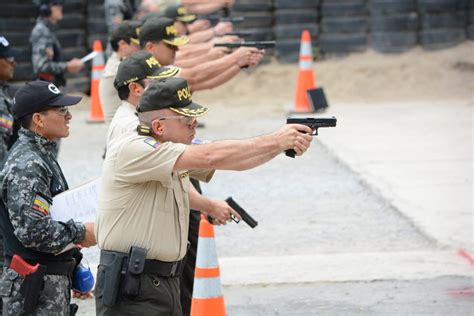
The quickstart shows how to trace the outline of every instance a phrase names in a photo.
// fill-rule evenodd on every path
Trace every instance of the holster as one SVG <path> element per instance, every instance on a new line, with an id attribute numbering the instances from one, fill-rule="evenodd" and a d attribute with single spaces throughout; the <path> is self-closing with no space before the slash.
<path id="1" fill-rule="evenodd" d="M 24 280 L 20 288 L 20 292 L 24 298 L 23 309 L 23 313 L 28 315 L 33 313 L 36 309 L 38 302 L 39 295 L 42 290 L 44 286 L 44 277 L 46 273 L 47 267 L 44 265 L 39 265 L 39 266 L 36 272 L 26 275 Z"/>
<path id="2" fill-rule="evenodd" d="M 124 258 L 128 255 L 119 253 L 114 253 L 112 260 L 108 260 L 107 262 L 101 262 L 104 268 L 104 284 L 102 301 L 103 305 L 111 307 L 114 306 L 117 300 L 122 273 L 126 273 L 122 270 Z"/>
<path id="3" fill-rule="evenodd" d="M 124 295 L 131 296 L 137 296 L 140 288 L 140 275 L 143 273 L 145 266 L 147 249 L 133 246 L 130 251 L 127 269 L 124 280 L 122 292 Z"/>

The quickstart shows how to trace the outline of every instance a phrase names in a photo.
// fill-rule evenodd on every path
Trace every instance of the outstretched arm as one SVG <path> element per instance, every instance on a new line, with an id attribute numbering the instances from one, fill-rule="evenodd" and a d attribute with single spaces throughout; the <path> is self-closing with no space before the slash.
<path id="1" fill-rule="evenodd" d="M 174 170 L 205 169 L 228 170 L 245 170 L 253 168 L 267 162 L 285 150 L 290 149 L 294 149 L 297 155 L 302 155 L 309 147 L 312 139 L 311 134 L 312 130 L 308 126 L 297 124 L 287 124 L 279 130 L 271 134 L 243 140 L 231 140 L 219 141 L 208 144 L 196 145 L 187 146 L 185 150 L 177 160 L 174 166 Z"/>

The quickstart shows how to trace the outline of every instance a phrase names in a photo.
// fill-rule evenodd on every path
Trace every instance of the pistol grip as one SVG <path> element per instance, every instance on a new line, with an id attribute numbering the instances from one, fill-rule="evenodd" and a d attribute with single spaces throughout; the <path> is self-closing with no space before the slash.
<path id="1" fill-rule="evenodd" d="M 286 157 L 287 156 L 293 158 L 295 158 L 296 152 L 292 149 L 287 149 L 289 150 L 285 150 Z"/>

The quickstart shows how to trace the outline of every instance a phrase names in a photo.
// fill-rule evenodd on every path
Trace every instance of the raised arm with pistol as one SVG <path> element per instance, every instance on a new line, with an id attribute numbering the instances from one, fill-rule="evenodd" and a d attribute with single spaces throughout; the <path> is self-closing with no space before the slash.
<path id="1" fill-rule="evenodd" d="M 318 129 L 322 127 L 335 127 L 338 120 L 334 117 L 330 118 L 288 118 L 287 120 L 287 124 L 300 124 L 305 125 L 313 129 L 313 133 L 310 135 L 314 136 L 318 136 Z M 286 155 L 293 158 L 295 157 L 295 152 L 293 149 L 289 149 L 285 151 Z"/>

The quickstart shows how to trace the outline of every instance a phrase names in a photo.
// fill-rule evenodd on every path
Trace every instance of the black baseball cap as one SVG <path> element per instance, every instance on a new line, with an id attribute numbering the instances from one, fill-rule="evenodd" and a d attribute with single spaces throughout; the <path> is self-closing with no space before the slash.
<path id="1" fill-rule="evenodd" d="M 59 89 L 51 82 L 38 80 L 39 81 L 31 81 L 24 84 L 15 94 L 13 101 L 12 113 L 15 119 L 21 118 L 31 114 L 40 112 L 50 107 L 60 107 L 74 105 L 78 103 L 83 98 L 78 96 L 73 96 L 63 95 Z"/>
<path id="2" fill-rule="evenodd" d="M 186 7 L 180 4 L 174 4 L 176 5 L 171 5 L 166 8 L 164 12 L 164 15 L 169 18 L 174 20 L 175 21 L 179 21 L 185 23 L 190 23 L 196 20 L 197 16 L 188 12 Z"/>
<path id="3" fill-rule="evenodd" d="M 137 21 L 131 21 L 127 20 L 120 23 L 112 32 L 110 37 L 110 41 L 113 47 L 114 43 L 118 43 L 120 40 L 124 40 L 128 42 L 131 42 L 137 45 L 140 45 L 138 35 L 140 31 L 141 22 Z"/>
<path id="4" fill-rule="evenodd" d="M 198 104 L 192 101 L 191 92 L 186 80 L 178 77 L 171 77 L 152 81 L 142 94 L 137 111 L 140 112 L 145 112 L 168 108 L 169 109 L 181 115 L 192 117 L 198 117 L 207 113 L 209 109 Z"/>
<path id="5" fill-rule="evenodd" d="M 179 36 L 174 24 L 174 20 L 164 17 L 159 18 L 151 18 L 146 20 L 143 24 L 140 30 L 139 39 L 141 44 L 151 41 L 162 41 L 168 44 L 175 46 L 180 46 L 188 43 L 189 39 L 187 36 Z"/>
<path id="6" fill-rule="evenodd" d="M 12 58 L 10 57 L 16 58 L 22 55 L 23 51 L 19 49 L 15 48 L 12 47 L 9 42 L 4 36 L 0 36 L 0 58 Z"/>
<path id="7" fill-rule="evenodd" d="M 177 75 L 181 69 L 172 66 L 164 67 L 155 59 L 151 53 L 144 51 L 140 51 L 135 53 L 134 53 L 120 63 L 118 69 L 114 82 L 114 86 L 117 90 L 122 87 L 126 86 L 130 83 L 144 79 L 159 79 Z"/>

